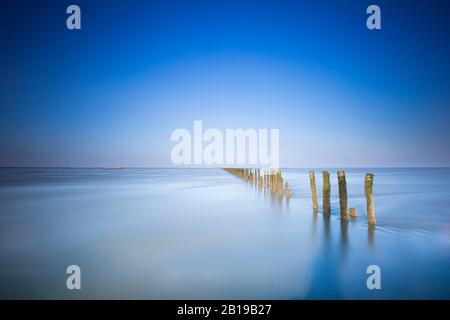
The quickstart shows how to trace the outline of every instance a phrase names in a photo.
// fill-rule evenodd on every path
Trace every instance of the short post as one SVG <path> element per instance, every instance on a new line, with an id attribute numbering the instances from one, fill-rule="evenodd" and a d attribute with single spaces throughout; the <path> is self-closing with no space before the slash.
<path id="1" fill-rule="evenodd" d="M 356 208 L 350 208 L 350 216 L 353 218 L 357 217 L 357 212 Z"/>
<path id="2" fill-rule="evenodd" d="M 265 168 L 264 173 L 264 179 L 263 180 L 264 184 L 264 188 L 267 188 L 267 172 Z"/>
<path id="3" fill-rule="evenodd" d="M 312 200 L 313 204 L 313 208 L 316 209 L 318 208 L 317 193 L 316 189 L 315 176 L 314 171 L 310 171 L 309 174 L 311 190 Z"/>
<path id="4" fill-rule="evenodd" d="M 285 183 L 285 188 L 286 198 L 290 198 L 291 194 L 289 189 L 288 182 Z"/>
<path id="5" fill-rule="evenodd" d="M 269 175 L 269 188 L 271 192 L 273 189 L 273 170 L 270 170 Z"/>
<path id="6" fill-rule="evenodd" d="M 340 211 L 340 215 L 342 220 L 348 220 L 347 193 L 347 188 L 346 183 L 345 172 L 343 171 L 338 171 L 337 173 L 339 189 L 339 193 Z"/>
<path id="7" fill-rule="evenodd" d="M 283 180 L 280 174 L 278 181 L 278 193 L 280 198 L 282 198 L 283 194 Z"/>
<path id="8" fill-rule="evenodd" d="M 330 180 L 330 175 L 328 171 L 324 171 L 322 172 L 323 178 L 323 214 L 327 214 L 326 215 L 330 214 L 331 209 L 330 202 L 330 191 L 331 187 Z"/>
<path id="9" fill-rule="evenodd" d="M 367 205 L 367 211 L 369 223 L 374 226 L 376 223 L 374 208 L 373 189 L 373 183 L 374 175 L 371 173 L 367 173 L 365 177 L 365 183 L 364 187 Z"/>
<path id="10" fill-rule="evenodd" d="M 279 175 L 278 171 L 276 171 L 274 177 L 274 192 L 278 192 L 279 182 Z"/>

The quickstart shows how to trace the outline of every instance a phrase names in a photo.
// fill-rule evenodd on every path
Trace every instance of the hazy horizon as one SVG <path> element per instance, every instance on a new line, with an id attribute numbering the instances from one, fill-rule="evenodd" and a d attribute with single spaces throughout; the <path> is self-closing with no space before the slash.
<path id="1" fill-rule="evenodd" d="M 35 168 L 40 169 L 214 169 L 235 168 L 239 168 L 256 169 L 260 168 L 264 169 L 264 167 L 250 166 L 193 166 L 173 165 L 171 166 L 119 166 L 115 167 L 99 166 L 0 166 L 0 168 L 5 169 L 9 169 L 19 168 L 25 169 L 29 168 L 31 169 Z M 330 169 L 369 169 L 373 168 L 388 169 L 403 169 L 401 168 L 410 169 L 422 169 L 434 169 L 432 168 L 441 169 L 445 169 L 450 168 L 450 166 L 331 166 L 311 167 L 307 166 L 289 167 L 285 166 L 278 169 L 321 169 L 325 168 Z"/>

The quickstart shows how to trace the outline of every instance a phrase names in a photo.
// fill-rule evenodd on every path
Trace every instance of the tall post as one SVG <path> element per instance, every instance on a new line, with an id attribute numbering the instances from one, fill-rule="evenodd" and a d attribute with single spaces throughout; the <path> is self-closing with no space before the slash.
<path id="1" fill-rule="evenodd" d="M 367 205 L 367 211 L 369 223 L 374 226 L 376 223 L 374 208 L 373 189 L 373 183 L 374 175 L 371 173 L 367 173 L 365 177 L 365 183 L 364 187 Z"/>
<path id="2" fill-rule="evenodd" d="M 339 189 L 339 193 L 340 211 L 340 215 L 342 220 L 348 220 L 348 216 L 347 197 L 347 188 L 346 183 L 345 172 L 343 171 L 338 171 L 337 173 Z"/>
<path id="3" fill-rule="evenodd" d="M 323 180 L 323 214 L 329 215 L 331 211 L 330 200 L 330 191 L 331 187 L 330 180 L 330 175 L 328 171 L 324 171 L 322 172 Z"/>
<path id="4" fill-rule="evenodd" d="M 317 193 L 316 189 L 315 176 L 314 171 L 310 171 L 309 174 L 311 190 L 312 199 L 313 207 L 314 209 L 318 209 Z"/>

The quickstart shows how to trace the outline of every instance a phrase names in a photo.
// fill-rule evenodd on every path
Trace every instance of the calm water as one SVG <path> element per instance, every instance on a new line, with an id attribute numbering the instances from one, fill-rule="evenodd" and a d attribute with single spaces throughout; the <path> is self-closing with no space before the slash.
<path id="1" fill-rule="evenodd" d="M 346 169 L 350 207 L 358 208 L 359 217 L 346 223 L 340 222 L 335 169 L 330 169 L 332 182 L 332 215 L 328 218 L 312 211 L 307 169 L 285 169 L 285 176 L 294 193 L 289 202 L 273 199 L 241 180 L 219 169 L 0 169 L 0 298 L 194 298 L 311 299 L 450 298 L 450 169 L 425 169 Z M 368 229 L 362 180 L 366 171 L 375 173 L 374 187 L 377 223 L 375 230 Z M 66 290 L 66 267 L 72 263 L 81 267 L 82 291 Z M 382 289 L 369 291 L 366 286 L 366 267 L 374 264 L 380 266 Z M 322 189 L 321 170 L 316 169 L 317 188 Z"/>

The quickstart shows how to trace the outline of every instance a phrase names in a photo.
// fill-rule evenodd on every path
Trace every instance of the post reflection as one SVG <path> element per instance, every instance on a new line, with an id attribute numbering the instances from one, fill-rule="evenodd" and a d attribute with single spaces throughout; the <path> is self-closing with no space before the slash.
<path id="1" fill-rule="evenodd" d="M 368 230 L 368 242 L 370 247 L 372 248 L 374 246 L 375 242 L 375 226 L 370 224 L 369 223 Z"/>
<path id="2" fill-rule="evenodd" d="M 341 247 L 343 256 L 344 258 L 348 248 L 348 221 L 342 220 L 340 222 L 340 227 L 341 235 L 340 233 L 341 241 Z"/>
<path id="3" fill-rule="evenodd" d="M 323 220 L 324 242 L 327 247 L 329 246 L 330 240 L 330 216 L 328 215 L 323 215 Z"/>
<path id="4" fill-rule="evenodd" d="M 317 236 L 317 225 L 318 213 L 318 209 L 315 208 L 314 207 L 312 212 L 313 214 L 313 219 L 312 236 L 313 240 L 315 241 Z"/>

